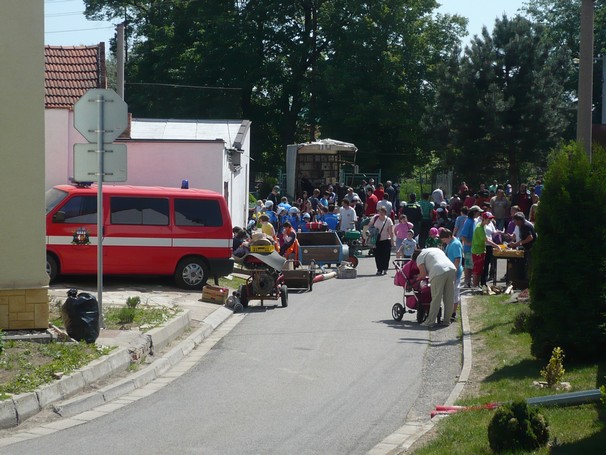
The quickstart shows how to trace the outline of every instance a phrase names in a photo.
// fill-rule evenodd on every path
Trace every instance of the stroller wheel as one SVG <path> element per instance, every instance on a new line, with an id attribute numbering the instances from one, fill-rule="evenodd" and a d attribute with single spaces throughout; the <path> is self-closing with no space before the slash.
<path id="1" fill-rule="evenodd" d="M 404 313 L 404 310 L 403 306 L 399 303 L 395 303 L 392 308 L 392 315 L 393 319 L 397 321 L 401 321 L 403 317 Z"/>

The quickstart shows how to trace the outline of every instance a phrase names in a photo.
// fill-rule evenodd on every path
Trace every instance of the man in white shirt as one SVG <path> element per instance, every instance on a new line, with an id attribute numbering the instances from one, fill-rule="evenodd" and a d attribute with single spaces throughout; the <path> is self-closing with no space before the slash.
<path id="1" fill-rule="evenodd" d="M 425 248 L 420 252 L 416 258 L 417 265 L 420 272 L 420 277 L 428 276 L 431 288 L 431 293 L 432 299 L 428 316 L 422 325 L 429 327 L 434 327 L 443 300 L 444 304 L 443 320 L 442 325 L 447 326 L 450 324 L 449 317 L 453 312 L 454 304 L 454 280 L 456 276 L 456 269 L 454 265 L 442 250 L 438 248 Z M 417 254 L 416 251 L 413 257 L 414 261 Z"/>
<path id="2" fill-rule="evenodd" d="M 393 221 L 393 205 L 389 200 L 389 194 L 384 192 L 384 196 L 382 200 L 377 203 L 377 213 L 380 207 L 384 207 L 386 208 L 387 216 L 391 218 Z"/>
<path id="3" fill-rule="evenodd" d="M 342 231 L 350 230 L 355 228 L 355 223 L 357 219 L 356 213 L 354 209 L 350 206 L 350 202 L 346 199 L 343 199 L 342 204 L 339 210 L 339 220 L 340 218 L 339 226 L 339 230 Z"/>

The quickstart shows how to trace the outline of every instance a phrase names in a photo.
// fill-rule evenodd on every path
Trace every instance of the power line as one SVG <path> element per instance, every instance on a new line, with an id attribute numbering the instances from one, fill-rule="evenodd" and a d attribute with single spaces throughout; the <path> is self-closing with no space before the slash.
<path id="1" fill-rule="evenodd" d="M 43 15 L 48 18 L 53 17 L 71 16 L 76 15 L 83 15 L 84 12 L 82 11 L 76 11 L 74 12 L 54 13 L 47 14 Z"/>
<path id="2" fill-rule="evenodd" d="M 224 87 L 204 86 L 184 85 L 178 84 L 156 83 L 145 83 L 127 82 L 124 84 L 129 85 L 154 86 L 168 87 L 173 88 L 186 88 L 199 89 L 222 90 L 242 90 L 242 88 L 236 87 Z"/>
<path id="3" fill-rule="evenodd" d="M 94 28 L 74 29 L 70 30 L 52 31 L 45 31 L 45 34 L 69 33 L 71 32 L 90 31 L 99 30 L 112 29 L 116 27 L 112 25 L 113 26 L 99 27 Z"/>

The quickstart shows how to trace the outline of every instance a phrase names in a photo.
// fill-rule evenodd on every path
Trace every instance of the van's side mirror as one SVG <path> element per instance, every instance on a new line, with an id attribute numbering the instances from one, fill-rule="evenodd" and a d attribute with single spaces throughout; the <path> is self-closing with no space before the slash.
<path id="1" fill-rule="evenodd" d="M 65 214 L 66 213 L 62 211 L 58 211 L 58 212 L 54 214 L 52 220 L 57 223 L 64 222 L 66 217 Z"/>

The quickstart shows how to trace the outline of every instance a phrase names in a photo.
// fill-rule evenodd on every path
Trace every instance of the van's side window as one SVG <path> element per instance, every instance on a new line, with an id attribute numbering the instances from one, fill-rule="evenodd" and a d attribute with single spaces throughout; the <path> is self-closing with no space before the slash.
<path id="1" fill-rule="evenodd" d="M 221 210 L 218 201 L 214 200 L 196 199 L 175 199 L 175 225 L 180 226 L 217 227 L 223 226 Z"/>
<path id="2" fill-rule="evenodd" d="M 169 224 L 169 203 L 168 199 L 162 198 L 126 197 L 112 197 L 110 200 L 110 220 L 111 224 L 129 225 L 150 225 L 163 226 Z"/>
<path id="3" fill-rule="evenodd" d="M 97 202 L 95 196 L 75 196 L 70 199 L 59 209 L 65 214 L 63 222 L 65 223 L 94 224 L 97 222 Z"/>

